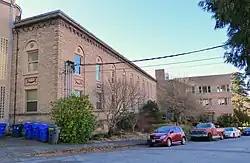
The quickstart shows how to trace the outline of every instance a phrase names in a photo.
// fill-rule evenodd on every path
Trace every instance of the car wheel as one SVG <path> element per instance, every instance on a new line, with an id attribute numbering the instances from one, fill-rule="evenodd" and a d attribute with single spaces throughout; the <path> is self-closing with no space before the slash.
<path id="1" fill-rule="evenodd" d="M 156 145 L 153 144 L 149 144 L 149 147 L 154 147 Z"/>
<path id="2" fill-rule="evenodd" d="M 167 147 L 170 147 L 172 144 L 172 142 L 170 138 L 168 138 L 166 143 Z"/>
<path id="3" fill-rule="evenodd" d="M 213 140 L 212 135 L 210 132 L 208 135 L 208 140 L 211 141 Z"/>
<path id="4" fill-rule="evenodd" d="M 186 144 L 186 138 L 184 137 L 182 137 L 181 144 L 184 145 Z"/>

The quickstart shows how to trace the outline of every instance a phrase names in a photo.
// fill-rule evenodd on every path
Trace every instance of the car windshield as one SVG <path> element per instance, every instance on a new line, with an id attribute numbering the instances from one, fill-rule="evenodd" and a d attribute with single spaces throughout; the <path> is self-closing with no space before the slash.
<path id="1" fill-rule="evenodd" d="M 169 126 L 166 126 L 158 128 L 155 132 L 158 133 L 166 133 L 172 128 Z"/>
<path id="2" fill-rule="evenodd" d="M 212 125 L 208 123 L 206 124 L 198 124 L 197 123 L 196 128 L 210 128 L 211 126 Z"/>
<path id="3" fill-rule="evenodd" d="M 226 128 L 225 131 L 233 131 L 233 128 Z"/>
<path id="4" fill-rule="evenodd" d="M 245 128 L 244 131 L 250 131 L 250 128 Z"/>

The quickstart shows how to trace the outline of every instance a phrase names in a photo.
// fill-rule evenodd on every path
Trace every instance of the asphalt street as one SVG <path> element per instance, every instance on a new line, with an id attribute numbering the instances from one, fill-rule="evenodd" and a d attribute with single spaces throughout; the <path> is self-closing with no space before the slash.
<path id="1" fill-rule="evenodd" d="M 69 156 L 47 157 L 49 158 L 41 157 L 30 158 L 22 161 L 25 163 L 30 163 L 28 162 L 37 163 L 167 163 L 165 162 L 178 163 L 222 163 L 249 162 L 250 156 L 250 137 L 240 137 L 242 138 L 233 139 L 221 140 L 209 142 L 189 142 L 185 145 L 178 145 L 170 147 L 158 147 L 150 148 L 146 146 L 135 148 L 123 150 L 114 151 L 106 152 L 102 152 L 82 154 L 77 154 Z"/>

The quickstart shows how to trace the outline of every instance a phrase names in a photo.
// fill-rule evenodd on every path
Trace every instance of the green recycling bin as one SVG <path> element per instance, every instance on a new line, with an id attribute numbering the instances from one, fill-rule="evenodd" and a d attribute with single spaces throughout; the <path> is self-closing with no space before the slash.
<path id="1" fill-rule="evenodd" d="M 48 130 L 49 134 L 48 141 L 49 144 L 58 144 L 59 142 L 60 135 L 60 131 L 61 127 L 55 126 L 49 126 Z"/>

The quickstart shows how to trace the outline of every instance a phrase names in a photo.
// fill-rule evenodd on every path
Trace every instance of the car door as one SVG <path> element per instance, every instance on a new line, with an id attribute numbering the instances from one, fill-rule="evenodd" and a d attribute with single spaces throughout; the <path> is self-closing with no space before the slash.
<path id="1" fill-rule="evenodd" d="M 219 133 L 214 125 L 215 124 L 211 124 L 211 128 L 212 136 L 218 136 L 219 134 Z"/>
<path id="2" fill-rule="evenodd" d="M 170 135 L 173 142 L 179 141 L 178 140 L 178 136 L 176 131 L 176 127 L 172 127 L 171 132 L 170 130 L 171 135 Z"/>
<path id="3" fill-rule="evenodd" d="M 178 125 L 176 128 L 176 133 L 177 141 L 181 141 L 182 139 L 182 130 Z"/>

